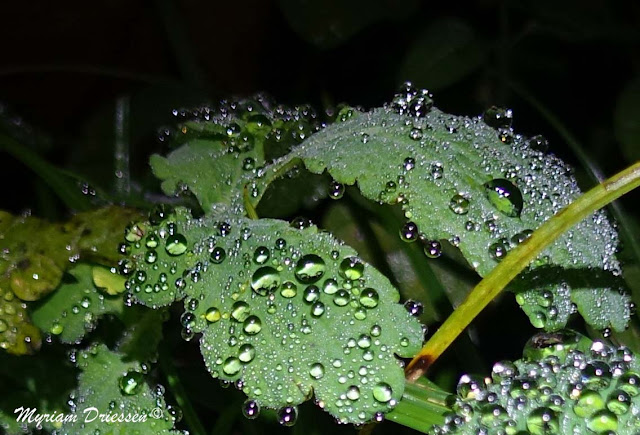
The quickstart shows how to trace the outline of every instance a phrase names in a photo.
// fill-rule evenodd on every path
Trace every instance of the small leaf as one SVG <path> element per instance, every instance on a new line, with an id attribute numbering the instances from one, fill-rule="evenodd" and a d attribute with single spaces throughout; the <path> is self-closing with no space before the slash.
<path id="1" fill-rule="evenodd" d="M 176 131 L 167 130 L 172 145 L 183 145 L 165 157 L 154 155 L 149 159 L 154 175 L 162 181 L 162 189 L 168 196 L 189 191 L 193 193 L 206 213 L 222 205 L 231 206 L 235 214 L 243 214 L 242 201 L 244 185 L 256 176 L 260 177 L 266 159 L 282 156 L 294 145 L 322 127 L 315 112 L 305 105 L 291 109 L 280 106 L 274 109 L 273 102 L 263 95 L 256 95 L 252 99 L 224 102 L 214 107 L 205 106 L 180 113 L 182 120 Z M 250 196 L 255 196 L 259 193 L 248 186 Z"/>
<path id="2" fill-rule="evenodd" d="M 187 209 L 178 209 L 157 226 L 140 222 L 141 239 L 132 246 L 130 260 L 135 268 L 126 285 L 136 299 L 149 306 L 165 305 L 185 296 L 186 312 L 182 315 L 183 337 L 190 340 L 195 333 L 202 333 L 201 348 L 207 366 L 213 376 L 232 381 L 243 379 L 246 394 L 262 407 L 279 408 L 296 405 L 315 395 L 326 410 L 343 422 L 362 423 L 372 419 L 377 412 L 386 412 L 401 398 L 404 385 L 403 371 L 394 355 L 411 356 L 420 347 L 422 340 L 421 325 L 398 303 L 399 295 L 386 278 L 369 265 L 359 260 L 355 251 L 312 226 L 297 230 L 284 221 L 266 219 L 257 220 L 237 219 L 191 218 Z M 155 261 L 148 263 L 147 240 L 157 240 Z"/>
<path id="3" fill-rule="evenodd" d="M 146 370 L 136 361 L 125 362 L 121 354 L 111 351 L 103 344 L 99 344 L 77 354 L 77 365 L 81 371 L 78 380 L 78 388 L 72 393 L 73 401 L 73 412 L 79 417 L 74 421 L 65 422 L 57 433 L 115 433 L 140 435 L 178 433 L 172 430 L 173 421 L 162 394 L 157 390 L 153 392 L 148 384 Z M 99 417 L 100 412 L 116 419 L 116 423 L 105 421 Z M 133 421 L 133 416 L 137 416 L 137 421 Z M 129 415 L 129 421 L 125 418 Z"/>
<path id="4" fill-rule="evenodd" d="M 104 267 L 80 264 L 70 270 L 69 274 L 72 278 L 72 282 L 63 282 L 51 296 L 41 302 L 31 313 L 33 323 L 42 330 L 58 337 L 63 343 L 79 343 L 86 334 L 94 329 L 99 318 L 107 314 L 121 314 L 124 306 L 122 298 L 105 295 L 97 289 L 93 282 L 92 275 L 93 269 L 108 270 Z"/>
<path id="5" fill-rule="evenodd" d="M 311 172 L 320 174 L 326 170 L 337 182 L 350 185 L 356 183 L 364 196 L 382 203 L 401 204 L 407 219 L 417 227 L 409 240 L 421 239 L 428 257 L 440 255 L 439 240 L 447 240 L 458 247 L 471 266 L 482 276 L 486 275 L 512 247 L 526 240 L 531 231 L 571 202 L 581 193 L 569 167 L 557 158 L 537 150 L 545 141 L 539 137 L 527 139 L 512 132 L 510 111 L 492 108 L 483 117 L 469 118 L 449 115 L 431 107 L 433 103 L 426 91 L 420 93 L 409 86 L 402 94 L 398 94 L 391 105 L 365 113 L 354 111 L 311 137 L 285 157 L 265 169 L 266 174 L 278 174 L 279 169 L 301 159 Z M 597 328 L 610 327 L 623 330 L 630 317 L 629 297 L 619 281 L 613 278 L 622 272 L 615 253 L 619 237 L 602 210 L 583 221 L 555 242 L 531 267 L 525 279 L 517 280 L 511 288 L 520 294 L 519 301 L 535 326 L 553 330 L 564 326 L 573 310 L 571 302 L 575 303 L 580 313 Z M 589 279 L 588 286 L 602 303 L 598 320 L 593 314 L 590 299 L 573 293 L 578 290 L 584 294 L 584 282 L 573 289 L 569 274 L 559 270 L 552 281 L 545 280 L 545 264 L 584 274 L 588 278 L 598 271 L 613 280 L 602 287 L 602 279 Z M 265 178 L 260 184 L 268 184 L 271 178 Z"/>

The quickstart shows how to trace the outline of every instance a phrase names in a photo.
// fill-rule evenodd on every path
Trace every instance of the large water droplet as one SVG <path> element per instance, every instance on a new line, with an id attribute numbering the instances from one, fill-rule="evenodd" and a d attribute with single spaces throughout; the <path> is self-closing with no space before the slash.
<path id="1" fill-rule="evenodd" d="M 284 426 L 293 426 L 297 419 L 298 412 L 297 407 L 293 406 L 288 406 L 278 410 L 277 414 L 279 423 Z"/>
<path id="2" fill-rule="evenodd" d="M 235 320 L 239 322 L 245 321 L 250 314 L 250 306 L 246 302 L 242 301 L 238 301 L 233 304 L 231 312 L 231 317 Z"/>
<path id="3" fill-rule="evenodd" d="M 488 199 L 496 209 L 505 215 L 511 217 L 519 217 L 523 208 L 523 198 L 520 189 L 508 180 L 504 179 L 494 179 L 484 184 L 485 189 L 485 193 Z"/>
<path id="4" fill-rule="evenodd" d="M 251 315 L 245 320 L 243 325 L 243 329 L 247 334 L 252 335 L 258 334 L 262 328 L 262 324 L 260 319 L 256 315 Z"/>
<path id="5" fill-rule="evenodd" d="M 451 198 L 449 206 L 452 211 L 457 214 L 462 215 L 467 214 L 469 210 L 469 204 L 470 204 L 468 199 L 462 195 L 456 194 Z"/>
<path id="6" fill-rule="evenodd" d="M 243 403 L 242 408 L 242 412 L 245 418 L 254 419 L 258 417 L 260 412 L 260 407 L 258 403 L 254 400 L 248 399 Z"/>
<path id="7" fill-rule="evenodd" d="M 238 356 L 239 360 L 244 363 L 248 363 L 252 361 L 256 355 L 256 351 L 253 345 L 249 344 L 245 344 L 241 346 L 240 345 Z"/>
<path id="8" fill-rule="evenodd" d="M 384 382 L 379 382 L 374 386 L 373 391 L 373 396 L 375 400 L 382 403 L 386 403 L 390 401 L 392 397 L 392 389 L 390 385 Z"/>
<path id="9" fill-rule="evenodd" d="M 219 264 L 223 262 L 226 256 L 226 253 L 224 249 L 220 247 L 215 247 L 212 251 L 210 255 L 210 261 L 215 264 Z"/>
<path id="10" fill-rule="evenodd" d="M 313 283 L 319 280 L 324 274 L 326 269 L 324 260 L 316 254 L 309 254 L 302 257 L 297 263 L 295 269 L 295 275 L 298 280 L 303 283 Z"/>
<path id="11" fill-rule="evenodd" d="M 119 385 L 121 393 L 125 395 L 135 395 L 140 389 L 143 383 L 143 374 L 137 371 L 131 370 L 124 375 L 120 377 L 119 381 Z"/>
<path id="12" fill-rule="evenodd" d="M 270 253 L 269 249 L 263 246 L 260 246 L 255 250 L 253 258 L 254 262 L 258 264 L 264 264 L 270 257 Z"/>
<path id="13" fill-rule="evenodd" d="M 297 292 L 297 285 L 290 281 L 286 281 L 288 282 L 283 283 L 280 292 L 281 296 L 285 298 L 292 298 L 296 296 Z"/>
<path id="14" fill-rule="evenodd" d="M 341 276 L 347 279 L 352 280 L 356 280 L 361 278 L 363 274 L 364 270 L 364 265 L 361 260 L 356 257 L 349 257 L 344 259 L 341 263 L 339 267 L 339 272 Z"/>
<path id="15" fill-rule="evenodd" d="M 361 293 L 359 299 L 361 305 L 367 308 L 374 308 L 378 305 L 379 297 L 378 293 L 375 289 L 371 288 L 365 288 Z"/>
<path id="16" fill-rule="evenodd" d="M 263 266 L 256 270 L 252 276 L 251 285 L 252 288 L 258 295 L 265 296 L 273 292 L 280 286 L 281 278 L 278 272 L 273 267 L 267 266 Z"/>
<path id="17" fill-rule="evenodd" d="M 408 242 L 412 242 L 417 240 L 419 232 L 417 224 L 413 222 L 408 222 L 400 229 L 400 236 L 403 241 Z"/>
<path id="18" fill-rule="evenodd" d="M 335 181 L 333 181 L 330 186 L 329 190 L 329 194 L 330 198 L 334 199 L 338 199 L 342 198 L 345 192 L 345 186 L 342 184 Z"/>
<path id="19" fill-rule="evenodd" d="M 324 366 L 320 363 L 315 363 L 311 365 L 309 372 L 310 376 L 314 378 L 315 379 L 320 379 L 324 376 L 325 370 Z"/>
<path id="20" fill-rule="evenodd" d="M 165 247 L 167 253 L 172 256 L 176 256 L 181 255 L 185 253 L 187 249 L 187 241 L 185 237 L 181 234 L 175 234 L 168 237 Z"/>
<path id="21" fill-rule="evenodd" d="M 205 313 L 205 317 L 206 321 L 210 323 L 214 323 L 220 320 L 221 318 L 221 313 L 219 309 L 215 307 L 210 307 Z"/>
<path id="22" fill-rule="evenodd" d="M 228 375 L 231 376 L 235 375 L 240 372 L 242 368 L 242 364 L 239 358 L 231 356 L 227 358 L 224 362 L 222 368 L 223 372 Z"/>

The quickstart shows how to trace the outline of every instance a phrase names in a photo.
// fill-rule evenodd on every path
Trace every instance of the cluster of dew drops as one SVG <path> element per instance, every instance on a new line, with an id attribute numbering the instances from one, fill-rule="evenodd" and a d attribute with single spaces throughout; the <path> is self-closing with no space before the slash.
<path id="1" fill-rule="evenodd" d="M 569 424 L 573 433 L 635 433 L 639 424 L 638 418 L 640 391 L 640 377 L 633 353 L 626 347 L 616 348 L 601 340 L 579 346 L 589 340 L 571 331 L 561 331 L 557 333 L 541 334 L 533 337 L 526 345 L 523 359 L 515 362 L 505 361 L 494 364 L 491 377 L 485 378 L 469 375 L 462 376 L 457 388 L 457 395 L 451 405 L 453 412 L 446 416 L 444 425 L 433 427 L 432 434 L 456 433 L 520 433 L 524 430 L 535 435 L 564 432 L 560 429 Z"/>
<path id="2" fill-rule="evenodd" d="M 519 217 L 523 208 L 523 198 L 521 190 L 506 178 L 495 178 L 483 184 L 485 194 L 490 203 L 502 214 L 509 217 Z M 392 100 L 390 108 L 399 114 L 414 118 L 424 118 L 433 107 L 432 94 L 427 90 L 414 88 L 410 82 L 406 82 Z M 419 241 L 427 258 L 438 258 L 442 253 L 442 246 L 440 240 L 432 240 L 420 231 L 416 223 L 409 219 L 399 231 L 401 240 L 410 243 Z M 497 130 L 502 141 L 508 143 L 512 140 L 512 110 L 492 107 L 483 114 L 484 122 Z M 508 238 L 502 238 L 489 246 L 488 250 L 491 258 L 498 262 L 502 260 L 509 250 L 526 240 L 533 233 L 528 228 Z M 396 194 L 398 187 L 405 184 L 405 177 L 401 174 L 396 181 L 387 181 L 379 197 L 388 199 L 392 197 L 392 202 L 407 205 L 408 201 L 402 193 Z M 470 200 L 463 194 L 457 193 L 450 199 L 449 208 L 455 215 L 465 215 L 469 212 Z M 329 187 L 329 196 L 334 199 L 340 199 L 344 194 L 346 186 L 334 180 Z M 404 160 L 400 169 L 406 173 L 416 169 L 416 157 L 408 156 Z M 444 176 L 444 165 L 436 161 L 431 167 L 431 176 L 437 180 Z M 546 150 L 547 142 L 542 136 L 536 136 L 530 140 L 530 145 L 541 151 Z M 414 126 L 409 133 L 410 139 L 418 141 L 423 138 L 423 130 Z M 478 231 L 478 224 L 468 221 L 464 226 L 467 231 Z M 490 219 L 485 222 L 488 231 L 495 232 L 496 224 L 494 220 Z M 460 243 L 460 237 L 456 236 L 450 240 L 455 247 Z M 346 112 L 339 120 L 348 119 L 350 113 Z M 362 140 L 366 143 L 370 137 L 364 133 Z M 453 127 L 449 132 L 456 133 Z"/>
<path id="3" fill-rule="evenodd" d="M 328 294 L 336 307 L 348 307 L 352 297 L 350 292 L 340 286 L 336 279 L 328 278 L 323 281 L 322 290 L 316 284 L 325 275 L 326 267 L 325 260 L 317 254 L 304 254 L 296 262 L 293 271 L 298 284 L 288 281 L 283 283 L 279 273 L 269 262 L 274 252 L 265 246 L 259 246 L 245 260 L 258 266 L 250 278 L 250 286 L 255 294 L 265 297 L 272 303 L 277 290 L 282 298 L 290 299 L 298 295 L 298 285 L 306 286 L 301 296 L 310 309 L 311 316 L 315 318 L 321 317 L 325 310 L 324 303 L 320 301 L 321 294 Z M 150 211 L 149 221 L 153 226 L 164 225 L 159 229 L 163 235 L 158 238 L 153 230 L 147 234 L 144 243 L 147 250 L 143 261 L 152 265 L 156 263 L 158 256 L 155 250 L 164 242 L 164 248 L 169 256 L 174 258 L 184 255 L 188 250 L 187 238 L 178 232 L 176 224 L 170 219 L 172 209 L 166 205 Z M 339 263 L 339 274 L 344 280 L 343 287 L 353 289 L 359 307 L 353 314 L 355 319 L 362 320 L 367 317 L 367 311 L 376 308 L 379 302 L 378 290 L 368 287 L 360 288 L 365 266 L 357 257 L 345 257 L 341 261 L 339 251 L 332 251 L 331 258 Z M 125 285 L 130 292 L 157 292 L 168 289 L 167 278 L 155 286 L 146 282 L 144 270 L 135 270 L 135 266 L 127 259 L 120 264 L 120 272 L 131 277 Z M 250 336 L 259 334 L 263 327 L 262 321 L 258 316 L 251 314 L 249 305 L 243 301 L 235 301 L 228 316 L 242 326 L 242 331 Z M 246 342 L 238 350 L 238 354 L 220 361 L 222 371 L 229 376 L 234 376 L 255 358 L 256 350 L 252 344 Z M 195 312 L 200 302 L 193 298 L 186 302 L 187 309 L 180 318 L 183 329 L 182 335 L 185 340 L 190 341 L 195 334 L 193 330 L 196 320 Z M 120 253 L 130 253 L 131 245 L 140 246 L 144 235 L 136 224 L 125 229 L 125 241 L 120 248 Z M 205 243 L 209 258 L 208 264 L 214 267 L 223 264 L 230 254 L 222 246 Z M 392 403 L 392 389 L 387 383 L 379 382 L 372 390 L 373 397 L 380 403 Z M 195 282 L 199 281 L 201 272 L 206 272 L 206 268 L 198 265 L 177 278 L 175 285 L 178 292 L 185 288 L 188 275 Z M 284 425 L 294 425 L 298 409 L 294 406 L 285 406 L 277 411 L 279 422 Z M 256 418 L 261 410 L 258 401 L 249 399 L 243 405 L 243 414 L 248 418 Z M 204 318 L 208 324 L 215 324 L 224 316 L 220 308 L 211 306 L 205 311 Z M 404 306 L 410 315 L 419 316 L 423 310 L 422 304 L 409 299 Z M 229 222 L 219 222 L 217 226 L 218 237 L 227 237 L 233 232 Z M 325 370 L 321 362 L 311 366 L 309 373 L 314 379 L 321 379 Z M 305 218 L 295 218 L 290 225 L 294 228 L 302 230 L 312 225 L 311 221 Z M 274 244 L 276 251 L 284 252 L 288 241 L 279 237 Z M 355 344 L 366 349 L 371 345 L 371 337 L 363 336 Z M 356 400 L 359 395 L 358 388 L 354 385 L 345 396 L 351 400 Z M 252 232 L 241 229 L 239 233 L 243 240 L 249 240 Z M 241 379 L 232 383 L 241 391 L 245 385 Z M 380 412 L 373 416 L 373 421 L 381 421 L 385 415 Z M 380 334 L 379 327 L 374 326 L 371 333 L 374 337 Z M 270 303 L 267 313 L 275 313 L 275 306 Z M 226 381 L 220 380 L 225 387 L 230 384 Z M 311 329 L 303 326 L 302 333 Z"/>

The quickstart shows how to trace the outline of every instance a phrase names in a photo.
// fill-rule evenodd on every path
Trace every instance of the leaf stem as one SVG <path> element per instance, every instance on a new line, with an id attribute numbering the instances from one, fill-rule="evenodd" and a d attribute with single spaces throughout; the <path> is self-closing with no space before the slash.
<path id="1" fill-rule="evenodd" d="M 429 366 L 442 354 L 488 303 L 496 297 L 506 286 L 516 276 L 549 245 L 570 228 L 597 210 L 640 185 L 640 161 L 636 163 L 588 191 L 543 224 L 528 239 L 513 250 L 471 291 L 465 300 L 444 323 L 407 366 L 406 375 L 409 380 L 415 380 L 425 373 Z"/>

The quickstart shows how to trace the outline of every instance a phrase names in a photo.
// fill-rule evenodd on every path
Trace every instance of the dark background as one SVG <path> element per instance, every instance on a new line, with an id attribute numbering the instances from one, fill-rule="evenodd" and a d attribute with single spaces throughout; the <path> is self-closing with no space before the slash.
<path id="1" fill-rule="evenodd" d="M 0 29 L 0 94 L 5 120 L 19 117 L 39 133 L 42 141 L 28 144 L 49 161 L 78 172 L 92 183 L 109 190 L 112 184 L 113 108 L 115 97 L 130 94 L 133 171 L 144 178 L 147 155 L 158 146 L 154 141 L 156 128 L 171 121 L 170 109 L 263 90 L 285 104 L 313 103 L 317 108 L 341 102 L 368 107 L 383 105 L 406 78 L 433 91 L 438 107 L 457 114 L 476 115 L 493 104 L 513 108 L 515 130 L 528 135 L 542 133 L 551 140 L 551 150 L 579 166 L 583 165 L 549 118 L 565 126 L 589 160 L 608 175 L 638 158 L 640 99 L 640 4 L 636 1 L 503 1 L 481 0 L 465 3 L 376 0 L 282 0 L 278 2 L 243 0 L 231 2 L 187 0 L 126 1 L 118 0 L 107 2 L 11 2 L 0 7 L 2 22 Z M 48 211 L 33 200 L 35 182 L 25 182 L 32 175 L 8 156 L 2 154 L 0 183 L 7 185 L 21 179 L 19 195 L 5 195 L 4 207 L 15 211 L 30 207 L 43 214 Z"/>

